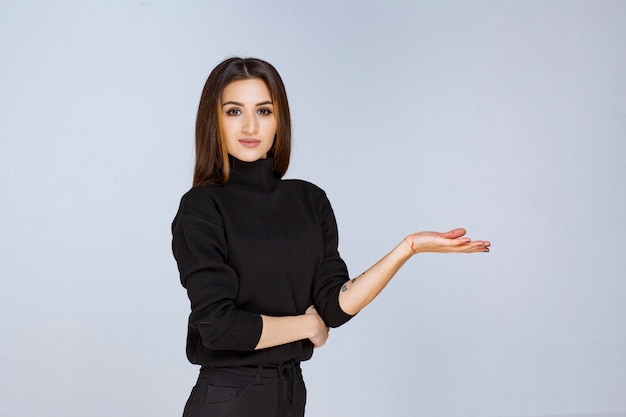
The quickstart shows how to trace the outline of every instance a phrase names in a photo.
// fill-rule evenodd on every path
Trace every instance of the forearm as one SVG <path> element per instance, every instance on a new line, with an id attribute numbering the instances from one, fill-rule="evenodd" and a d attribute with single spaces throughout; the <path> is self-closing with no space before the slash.
<path id="1" fill-rule="evenodd" d="M 315 330 L 313 320 L 310 315 L 305 314 L 297 316 L 275 317 L 262 315 L 263 327 L 260 338 L 255 350 L 277 346 L 288 343 L 313 337 Z"/>
<path id="2" fill-rule="evenodd" d="M 370 303 L 383 289 L 389 282 L 397 272 L 414 253 L 406 242 L 402 242 L 390 252 L 362 274 L 348 282 L 342 287 L 339 293 L 339 303 L 342 310 L 348 314 L 354 315 Z"/>
<path id="3" fill-rule="evenodd" d="M 490 241 L 482 240 L 472 241 L 469 237 L 464 237 L 466 232 L 462 227 L 444 233 L 434 232 L 421 232 L 412 234 L 408 236 L 388 254 L 360 276 L 345 284 L 341 289 L 339 295 L 339 305 L 345 313 L 354 315 L 372 301 L 382 290 L 402 266 L 412 255 L 425 252 L 444 253 L 473 253 L 488 252 L 491 245 Z"/>

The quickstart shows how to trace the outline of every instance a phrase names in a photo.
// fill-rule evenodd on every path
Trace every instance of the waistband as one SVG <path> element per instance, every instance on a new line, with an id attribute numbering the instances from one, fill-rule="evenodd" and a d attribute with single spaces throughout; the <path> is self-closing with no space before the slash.
<path id="1" fill-rule="evenodd" d="M 243 376 L 275 377 L 284 376 L 285 373 L 291 371 L 301 371 L 300 362 L 293 360 L 277 363 L 271 363 L 245 366 L 223 367 L 219 367 L 201 366 L 200 374 L 211 372 L 213 370 L 221 371 Z"/>

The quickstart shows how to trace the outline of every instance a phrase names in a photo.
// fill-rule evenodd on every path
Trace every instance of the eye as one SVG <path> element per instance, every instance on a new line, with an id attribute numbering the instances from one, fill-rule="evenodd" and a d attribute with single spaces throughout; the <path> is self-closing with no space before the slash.
<path id="1" fill-rule="evenodd" d="M 260 115 L 267 116 L 272 114 L 272 110 L 267 108 L 262 108 L 258 110 L 258 112 Z"/>
<path id="2" fill-rule="evenodd" d="M 232 109 L 228 109 L 225 113 L 229 116 L 235 116 L 240 115 L 242 114 L 241 110 L 240 110 L 236 108 L 230 108 Z"/>

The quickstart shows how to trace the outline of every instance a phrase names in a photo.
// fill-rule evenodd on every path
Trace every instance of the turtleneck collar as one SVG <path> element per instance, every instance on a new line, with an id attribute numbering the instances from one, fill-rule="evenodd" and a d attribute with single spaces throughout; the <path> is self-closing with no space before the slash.
<path id="1" fill-rule="evenodd" d="M 262 190 L 271 190 L 277 183 L 279 179 L 274 173 L 274 159 L 270 157 L 252 162 L 246 162 L 239 160 L 231 155 L 229 155 L 230 169 L 230 176 L 227 185 L 234 185 L 243 186 L 247 188 Z"/>

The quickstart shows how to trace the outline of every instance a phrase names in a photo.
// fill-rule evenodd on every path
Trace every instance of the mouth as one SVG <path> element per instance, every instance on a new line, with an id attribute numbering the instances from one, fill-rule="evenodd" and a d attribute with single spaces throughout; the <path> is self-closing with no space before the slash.
<path id="1" fill-rule="evenodd" d="M 248 148 L 253 148 L 257 146 L 261 143 L 261 141 L 257 139 L 239 139 L 239 142 L 244 146 Z"/>

